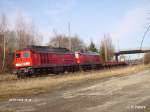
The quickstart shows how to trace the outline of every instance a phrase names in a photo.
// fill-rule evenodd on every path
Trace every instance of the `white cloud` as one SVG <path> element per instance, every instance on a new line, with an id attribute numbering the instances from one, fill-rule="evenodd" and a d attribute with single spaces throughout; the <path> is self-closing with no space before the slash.
<path id="1" fill-rule="evenodd" d="M 50 7 L 48 11 L 47 9 L 45 13 L 47 14 L 51 14 L 49 15 L 53 14 L 53 15 L 57 14 L 55 15 L 66 12 L 67 11 L 71 8 L 73 1 L 71 0 L 64 0 L 61 2 L 56 2 L 52 4 L 54 5 Z"/>
<path id="2" fill-rule="evenodd" d="M 127 38 L 125 39 L 130 38 L 131 38 L 132 35 L 137 32 L 144 27 L 145 23 L 147 22 L 146 20 L 147 14 L 146 14 L 148 9 L 150 9 L 148 5 L 146 6 L 147 5 L 143 6 L 136 7 L 128 11 L 123 18 L 116 26 L 112 32 L 111 34 L 112 36 L 115 40 L 120 39 Z"/>
<path id="3" fill-rule="evenodd" d="M 70 10 L 73 6 L 75 1 L 73 0 L 61 0 L 63 1 L 59 1 L 53 2 L 52 6 L 51 4 L 49 4 L 49 8 L 44 11 L 46 12 L 44 12 L 52 21 L 59 22 L 61 20 L 61 16 L 65 15 L 69 10 L 70 12 Z"/>

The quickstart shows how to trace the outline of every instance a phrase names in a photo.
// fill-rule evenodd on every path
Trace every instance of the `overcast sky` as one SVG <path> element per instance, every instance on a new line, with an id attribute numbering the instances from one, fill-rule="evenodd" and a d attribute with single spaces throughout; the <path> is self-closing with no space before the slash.
<path id="1" fill-rule="evenodd" d="M 73 35 L 77 34 L 85 43 L 89 43 L 91 40 L 95 42 L 98 47 L 101 39 L 105 33 L 109 33 L 112 38 L 113 42 L 116 47 L 116 49 L 137 48 L 140 46 L 141 39 L 143 34 L 147 27 L 150 23 L 150 0 L 0 0 L 0 12 L 4 12 L 8 15 L 10 22 L 12 28 L 13 28 L 13 24 L 17 14 L 22 14 L 28 22 L 32 20 L 44 37 L 44 43 L 46 43 L 49 37 L 53 35 L 53 28 L 59 33 L 68 34 L 68 21 L 71 25 L 71 34 Z M 145 39 L 143 47 L 149 47 L 150 43 L 150 34 L 149 32 Z"/>

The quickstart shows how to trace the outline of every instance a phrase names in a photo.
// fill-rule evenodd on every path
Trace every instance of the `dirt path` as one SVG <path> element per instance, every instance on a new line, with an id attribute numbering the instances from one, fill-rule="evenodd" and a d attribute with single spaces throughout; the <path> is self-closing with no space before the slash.
<path id="1" fill-rule="evenodd" d="M 0 103 L 0 110 L 7 110 L 17 112 L 27 112 L 31 111 L 38 112 L 149 112 L 148 110 L 150 107 L 150 71 L 146 70 L 148 71 L 143 71 L 139 73 L 127 76 L 121 77 L 114 77 L 91 82 L 84 83 L 83 85 L 81 84 L 78 86 L 68 86 L 68 87 L 64 89 L 60 89 L 53 92 L 43 94 L 35 96 L 20 97 L 1 102 Z M 13 101 L 9 101 L 9 100 L 13 100 Z"/>

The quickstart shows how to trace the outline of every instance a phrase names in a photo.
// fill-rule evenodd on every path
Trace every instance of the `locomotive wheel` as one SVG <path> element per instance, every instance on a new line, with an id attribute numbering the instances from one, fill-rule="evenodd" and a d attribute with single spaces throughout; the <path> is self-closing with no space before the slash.
<path id="1" fill-rule="evenodd" d="M 31 77 L 34 72 L 33 69 L 28 69 L 28 71 L 26 73 L 24 69 L 20 69 L 22 70 L 18 70 L 17 73 L 17 77 L 20 78 L 24 78 Z"/>
<path id="2" fill-rule="evenodd" d="M 17 78 L 22 78 L 22 73 L 23 71 L 22 70 L 18 70 L 17 73 Z"/>
<path id="3" fill-rule="evenodd" d="M 21 76 L 17 74 L 17 78 L 21 79 Z"/>

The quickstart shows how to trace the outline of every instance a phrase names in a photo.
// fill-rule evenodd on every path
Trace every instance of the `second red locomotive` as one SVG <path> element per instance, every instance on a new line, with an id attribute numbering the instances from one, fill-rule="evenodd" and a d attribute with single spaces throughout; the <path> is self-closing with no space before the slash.
<path id="1" fill-rule="evenodd" d="M 84 52 L 78 51 L 76 52 L 75 53 L 76 63 L 83 69 L 94 69 L 92 68 L 99 69 L 102 65 L 102 60 L 98 53 L 89 51 Z"/>

